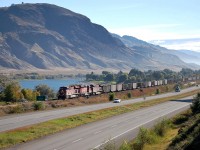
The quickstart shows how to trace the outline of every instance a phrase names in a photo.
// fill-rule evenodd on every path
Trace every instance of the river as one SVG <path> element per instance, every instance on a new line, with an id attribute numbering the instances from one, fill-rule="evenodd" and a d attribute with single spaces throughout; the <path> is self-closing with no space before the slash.
<path id="1" fill-rule="evenodd" d="M 64 86 L 66 86 L 74 84 L 81 84 L 81 83 L 83 80 L 79 78 L 80 79 L 76 78 L 74 79 L 50 79 L 34 80 L 19 80 L 19 82 L 21 86 L 21 88 L 25 88 L 34 89 L 35 87 L 36 86 L 40 84 L 44 84 L 49 86 L 51 88 L 56 91 L 58 91 L 59 87 Z"/>

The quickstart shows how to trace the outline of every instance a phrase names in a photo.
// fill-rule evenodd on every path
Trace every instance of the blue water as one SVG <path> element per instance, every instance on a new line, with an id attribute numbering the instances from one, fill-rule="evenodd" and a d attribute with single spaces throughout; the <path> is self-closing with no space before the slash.
<path id="1" fill-rule="evenodd" d="M 21 88 L 25 88 L 34 89 L 35 87 L 36 86 L 40 84 L 44 84 L 49 86 L 51 88 L 56 91 L 58 91 L 59 87 L 63 86 L 67 86 L 73 84 L 78 84 L 82 82 L 82 80 L 80 79 L 45 79 L 43 80 L 20 80 L 19 82 L 21 86 Z"/>

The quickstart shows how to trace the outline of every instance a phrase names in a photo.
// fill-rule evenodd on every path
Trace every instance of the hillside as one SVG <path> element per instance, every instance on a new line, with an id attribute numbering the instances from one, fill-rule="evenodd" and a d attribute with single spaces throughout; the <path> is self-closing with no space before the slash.
<path id="1" fill-rule="evenodd" d="M 187 63 L 194 63 L 200 65 L 200 52 L 198 52 L 200 49 L 199 45 L 200 41 L 200 38 L 190 38 L 186 39 L 179 39 L 163 40 L 159 41 L 153 40 L 155 41 L 148 41 L 153 44 L 160 45 L 161 47 L 165 47 L 172 50 L 170 53 L 176 55 L 181 59 Z M 173 49 L 179 49 L 175 51 Z"/>
<path id="2" fill-rule="evenodd" d="M 179 66 L 180 61 L 178 60 L 180 59 L 185 62 L 193 69 L 199 69 L 200 61 L 199 62 L 200 57 L 200 53 L 192 51 L 184 50 L 170 50 L 166 48 L 143 41 L 131 36 L 127 36 L 127 35 L 121 37 L 121 36 L 114 34 L 111 35 L 121 40 L 126 46 L 136 50 L 136 52 L 148 57 L 148 59 L 152 59 L 156 60 L 160 62 L 164 65 L 168 63 L 170 64 L 173 59 L 174 66 Z"/>
<path id="3" fill-rule="evenodd" d="M 189 50 L 180 50 L 179 53 L 181 52 L 182 56 L 181 59 L 183 56 L 184 61 L 188 63 L 195 63 L 199 65 L 200 65 L 200 52 L 197 52 Z"/>
<path id="4" fill-rule="evenodd" d="M 159 69 L 168 68 L 177 70 L 183 67 L 191 67 L 176 56 L 170 54 L 161 56 L 159 54 L 154 57 L 150 57 L 141 51 L 144 47 L 130 48 L 125 46 L 121 40 L 112 36 L 103 26 L 92 23 L 90 19 L 80 14 L 75 13 L 67 9 L 53 5 L 47 4 L 19 4 L 6 7 L 0 8 L 0 33 L 0 68 L 25 70 L 30 69 L 32 70 L 37 69 L 55 69 L 60 68 L 75 69 L 101 69 L 110 68 L 120 70 L 128 70 L 132 68 L 136 68 L 144 70 L 151 69 Z"/>

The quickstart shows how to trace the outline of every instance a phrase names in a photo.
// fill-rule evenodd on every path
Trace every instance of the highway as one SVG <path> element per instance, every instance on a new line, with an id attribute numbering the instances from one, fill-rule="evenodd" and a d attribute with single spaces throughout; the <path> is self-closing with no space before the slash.
<path id="1" fill-rule="evenodd" d="M 132 112 L 113 117 L 84 125 L 45 137 L 32 141 L 22 144 L 20 144 L 14 147 L 9 149 L 10 150 L 69 150 L 77 150 L 75 149 L 87 150 L 91 149 L 98 148 L 108 140 L 113 140 L 116 144 L 120 144 L 124 140 L 129 140 L 133 138 L 137 135 L 140 126 L 150 127 L 164 117 L 170 117 L 184 110 L 188 109 L 191 102 L 192 97 L 188 97 L 180 100 L 172 101 L 167 102 L 150 107 L 142 109 Z"/>
<path id="2" fill-rule="evenodd" d="M 46 111 L 41 111 L 28 113 L 11 115 L 0 117 L 0 132 L 1 132 L 17 128 L 25 126 L 39 123 L 54 119 L 59 118 L 65 117 L 77 114 L 79 114 L 83 113 L 100 109 L 106 108 L 123 105 L 134 103 L 141 101 L 144 101 L 144 99 L 142 98 L 137 98 L 135 99 L 122 101 L 122 102 L 117 104 L 115 103 L 110 102 L 108 103 L 96 104 L 92 105 L 82 106 L 67 108 L 58 109 Z M 192 88 L 185 89 L 180 92 L 174 92 L 157 95 L 148 97 L 145 98 L 145 101 L 146 101 L 158 98 L 167 97 L 172 96 L 191 91 L 196 89 L 200 89 L 200 87 L 190 87 Z"/>

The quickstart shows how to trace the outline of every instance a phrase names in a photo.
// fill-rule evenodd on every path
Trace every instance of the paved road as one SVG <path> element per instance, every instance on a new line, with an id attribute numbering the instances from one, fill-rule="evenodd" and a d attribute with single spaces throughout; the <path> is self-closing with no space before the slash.
<path id="1" fill-rule="evenodd" d="M 38 123 L 43 122 L 54 119 L 64 117 L 73 115 L 83 113 L 100 109 L 107 108 L 115 106 L 124 105 L 134 103 L 141 101 L 144 101 L 144 99 L 142 98 L 138 98 L 136 99 L 123 101 L 119 104 L 111 103 L 106 103 L 98 104 L 83 106 L 67 108 L 52 110 L 48 111 L 44 111 L 28 113 L 13 115 L 6 116 L 4 117 L 0 117 L 0 132 L 17 128 L 21 127 Z M 200 87 L 190 87 L 192 88 L 185 89 L 183 90 L 179 93 L 174 92 L 163 94 L 158 95 L 149 97 L 146 97 L 145 100 L 146 101 L 151 100 L 156 98 L 167 97 L 190 91 L 197 89 L 200 89 Z"/>
<path id="2" fill-rule="evenodd" d="M 12 150 L 67 150 L 74 150 L 78 149 L 85 150 L 91 149 L 98 148 L 109 139 L 114 141 L 118 144 L 124 140 L 129 140 L 133 138 L 137 135 L 140 126 L 151 127 L 155 123 L 162 118 L 167 116 L 169 117 L 174 115 L 184 110 L 189 108 L 192 96 L 184 99 L 175 101 L 171 101 L 167 102 L 154 106 L 146 108 L 129 113 L 124 114 L 106 119 L 85 125 L 49 136 L 33 141 L 24 144 L 18 145 L 15 147 L 9 149 Z"/>

